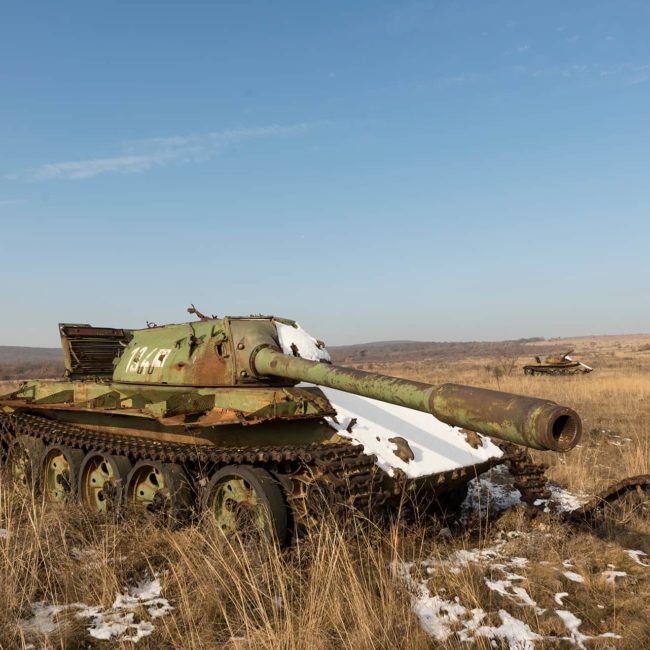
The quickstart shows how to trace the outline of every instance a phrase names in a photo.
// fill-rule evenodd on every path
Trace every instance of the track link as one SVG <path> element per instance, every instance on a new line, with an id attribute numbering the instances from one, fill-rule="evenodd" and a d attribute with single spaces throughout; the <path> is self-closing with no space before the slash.
<path id="1" fill-rule="evenodd" d="M 504 453 L 504 460 L 514 480 L 514 487 L 519 490 L 523 502 L 530 506 L 535 506 L 536 502 L 549 499 L 551 494 L 548 488 L 545 473 L 548 466 L 542 463 L 534 463 L 528 449 L 522 446 L 507 442 L 502 442 L 498 445 Z"/>
<path id="2" fill-rule="evenodd" d="M 362 445 L 353 445 L 348 443 L 314 444 L 299 446 L 269 446 L 238 448 L 230 447 L 226 448 L 197 444 L 173 443 L 110 433 L 90 431 L 77 426 L 25 413 L 0 414 L 0 439 L 5 449 L 14 437 L 24 435 L 41 439 L 45 445 L 66 445 L 88 453 L 92 451 L 128 457 L 131 461 L 148 460 L 182 464 L 200 485 L 200 478 L 226 465 L 246 464 L 262 467 L 279 477 L 296 520 L 306 526 L 313 525 L 322 511 L 323 495 L 327 495 L 327 502 L 331 510 L 354 509 L 367 513 L 384 502 L 388 495 L 381 488 L 382 475 L 375 466 L 374 457 L 364 454 Z"/>
<path id="3" fill-rule="evenodd" d="M 596 517 L 604 510 L 607 505 L 612 503 L 632 492 L 642 492 L 646 498 L 650 499 L 650 474 L 629 477 L 611 485 L 579 508 L 570 512 L 565 514 L 565 520 L 576 522 L 593 520 Z"/>
<path id="4" fill-rule="evenodd" d="M 514 485 L 520 492 L 522 501 L 531 506 L 544 506 L 551 497 L 551 493 L 548 488 L 545 473 L 548 466 L 542 463 L 534 463 L 530 454 L 526 448 L 510 443 L 501 443 L 500 448 L 504 451 L 505 461 L 514 480 Z M 577 509 L 563 514 L 563 520 L 569 522 L 583 522 L 592 520 L 602 513 L 605 507 L 632 492 L 642 493 L 646 498 L 650 499 L 650 474 L 644 474 L 625 478 L 611 485 Z"/>

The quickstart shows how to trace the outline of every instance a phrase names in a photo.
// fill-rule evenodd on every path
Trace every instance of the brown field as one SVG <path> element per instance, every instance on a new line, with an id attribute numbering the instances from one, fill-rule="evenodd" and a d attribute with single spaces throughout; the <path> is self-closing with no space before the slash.
<path id="1" fill-rule="evenodd" d="M 542 512 L 531 518 L 518 506 L 500 513 L 489 509 L 489 490 L 474 494 L 483 505 L 459 523 L 407 518 L 372 526 L 353 518 L 346 526 L 328 520 L 294 547 L 281 552 L 270 545 L 244 547 L 221 538 L 208 521 L 173 532 L 139 520 L 106 521 L 86 514 L 76 507 L 45 509 L 40 502 L 3 481 L 0 485 L 0 600 L 0 648 L 46 648 L 133 647 L 132 641 L 103 641 L 89 636 L 93 618 L 78 618 L 76 602 L 99 608 L 95 614 L 125 627 L 125 634 L 135 634 L 134 623 L 152 624 L 154 632 L 138 641 L 137 648 L 388 648 L 467 647 L 463 639 L 479 634 L 474 647 L 516 647 L 505 623 L 512 617 L 529 627 L 531 647 L 641 648 L 650 646 L 650 558 L 625 552 L 634 549 L 650 555 L 650 516 L 639 500 L 629 499 L 590 527 L 563 523 L 556 514 Z M 493 346 L 470 357 L 393 359 L 385 363 L 378 354 L 353 360 L 358 367 L 431 382 L 459 382 L 548 398 L 574 407 L 583 417 L 584 437 L 579 447 L 564 456 L 535 455 L 551 465 L 548 474 L 552 482 L 576 495 L 591 495 L 619 478 L 650 471 L 650 335 L 588 337 L 528 343 L 516 348 Z M 592 374 L 572 377 L 524 377 L 520 367 L 530 359 L 521 355 L 521 347 L 534 354 L 575 348 L 575 356 L 596 368 Z M 119 593 L 156 574 L 164 597 L 173 609 L 157 617 L 150 602 L 136 599 L 111 610 Z M 414 602 L 425 603 L 422 587 L 428 588 L 428 608 L 439 611 L 427 634 L 413 610 Z M 45 619 L 51 626 L 35 625 L 33 603 L 67 606 Z M 494 482 L 506 480 L 497 472 Z"/>

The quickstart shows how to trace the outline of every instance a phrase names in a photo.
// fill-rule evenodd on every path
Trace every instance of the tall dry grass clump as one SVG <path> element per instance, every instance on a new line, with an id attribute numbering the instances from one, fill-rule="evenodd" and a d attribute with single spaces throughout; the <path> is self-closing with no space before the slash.
<path id="1" fill-rule="evenodd" d="M 345 526 L 327 517 L 317 529 L 298 541 L 292 549 L 282 552 L 274 544 L 248 545 L 240 539 L 227 541 L 212 525 L 202 529 L 195 528 L 169 538 L 169 583 L 178 594 L 181 626 L 177 626 L 173 636 L 182 647 L 210 647 L 210 643 L 237 643 L 254 648 L 394 648 L 404 644 L 411 648 L 426 645 L 426 638 L 410 612 L 410 594 L 390 568 L 401 561 L 401 547 L 404 542 L 398 534 L 369 528 L 366 522 L 354 519 Z M 207 605 L 203 608 L 196 608 L 196 598 Z"/>

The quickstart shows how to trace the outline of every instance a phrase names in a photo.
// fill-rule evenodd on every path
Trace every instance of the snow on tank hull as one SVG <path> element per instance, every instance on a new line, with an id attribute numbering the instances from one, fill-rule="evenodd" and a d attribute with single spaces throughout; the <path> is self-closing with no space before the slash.
<path id="1" fill-rule="evenodd" d="M 440 502 L 450 493 L 457 490 L 462 500 L 467 482 L 489 468 L 504 461 L 504 452 L 487 437 L 468 430 L 463 430 L 440 421 L 425 413 L 361 396 L 326 388 L 322 390 L 336 410 L 338 415 L 326 419 L 340 436 L 363 446 L 365 453 L 373 455 L 377 466 L 387 475 L 384 484 L 396 495 L 402 491 L 427 493 Z"/>

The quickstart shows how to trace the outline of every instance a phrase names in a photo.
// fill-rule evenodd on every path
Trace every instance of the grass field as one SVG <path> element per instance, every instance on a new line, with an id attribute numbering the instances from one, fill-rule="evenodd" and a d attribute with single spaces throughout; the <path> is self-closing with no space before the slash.
<path id="1" fill-rule="evenodd" d="M 650 516 L 639 500 L 629 499 L 590 527 L 563 523 L 558 515 L 544 511 L 531 518 L 518 505 L 499 512 L 498 504 L 515 503 L 507 475 L 497 470 L 473 486 L 460 523 L 395 518 L 379 527 L 353 518 L 345 525 L 325 518 L 317 529 L 284 552 L 266 544 L 248 548 L 221 538 L 209 521 L 173 532 L 139 520 L 106 521 L 75 508 L 48 508 L 3 480 L 0 484 L 0 647 L 131 647 L 136 636 L 140 648 L 327 648 L 465 647 L 472 638 L 476 647 L 552 647 L 640 648 L 649 646 L 650 546 Z M 520 367 L 528 358 L 513 358 L 506 348 L 493 354 L 442 361 L 424 359 L 356 364 L 367 369 L 432 382 L 459 382 L 549 398 L 575 408 L 584 420 L 584 437 L 579 447 L 564 456 L 534 455 L 551 465 L 548 474 L 555 485 L 581 500 L 626 475 L 650 473 L 650 336 L 594 337 L 538 343 L 552 352 L 575 348 L 575 355 L 596 368 L 590 375 L 571 377 L 524 377 Z"/>

